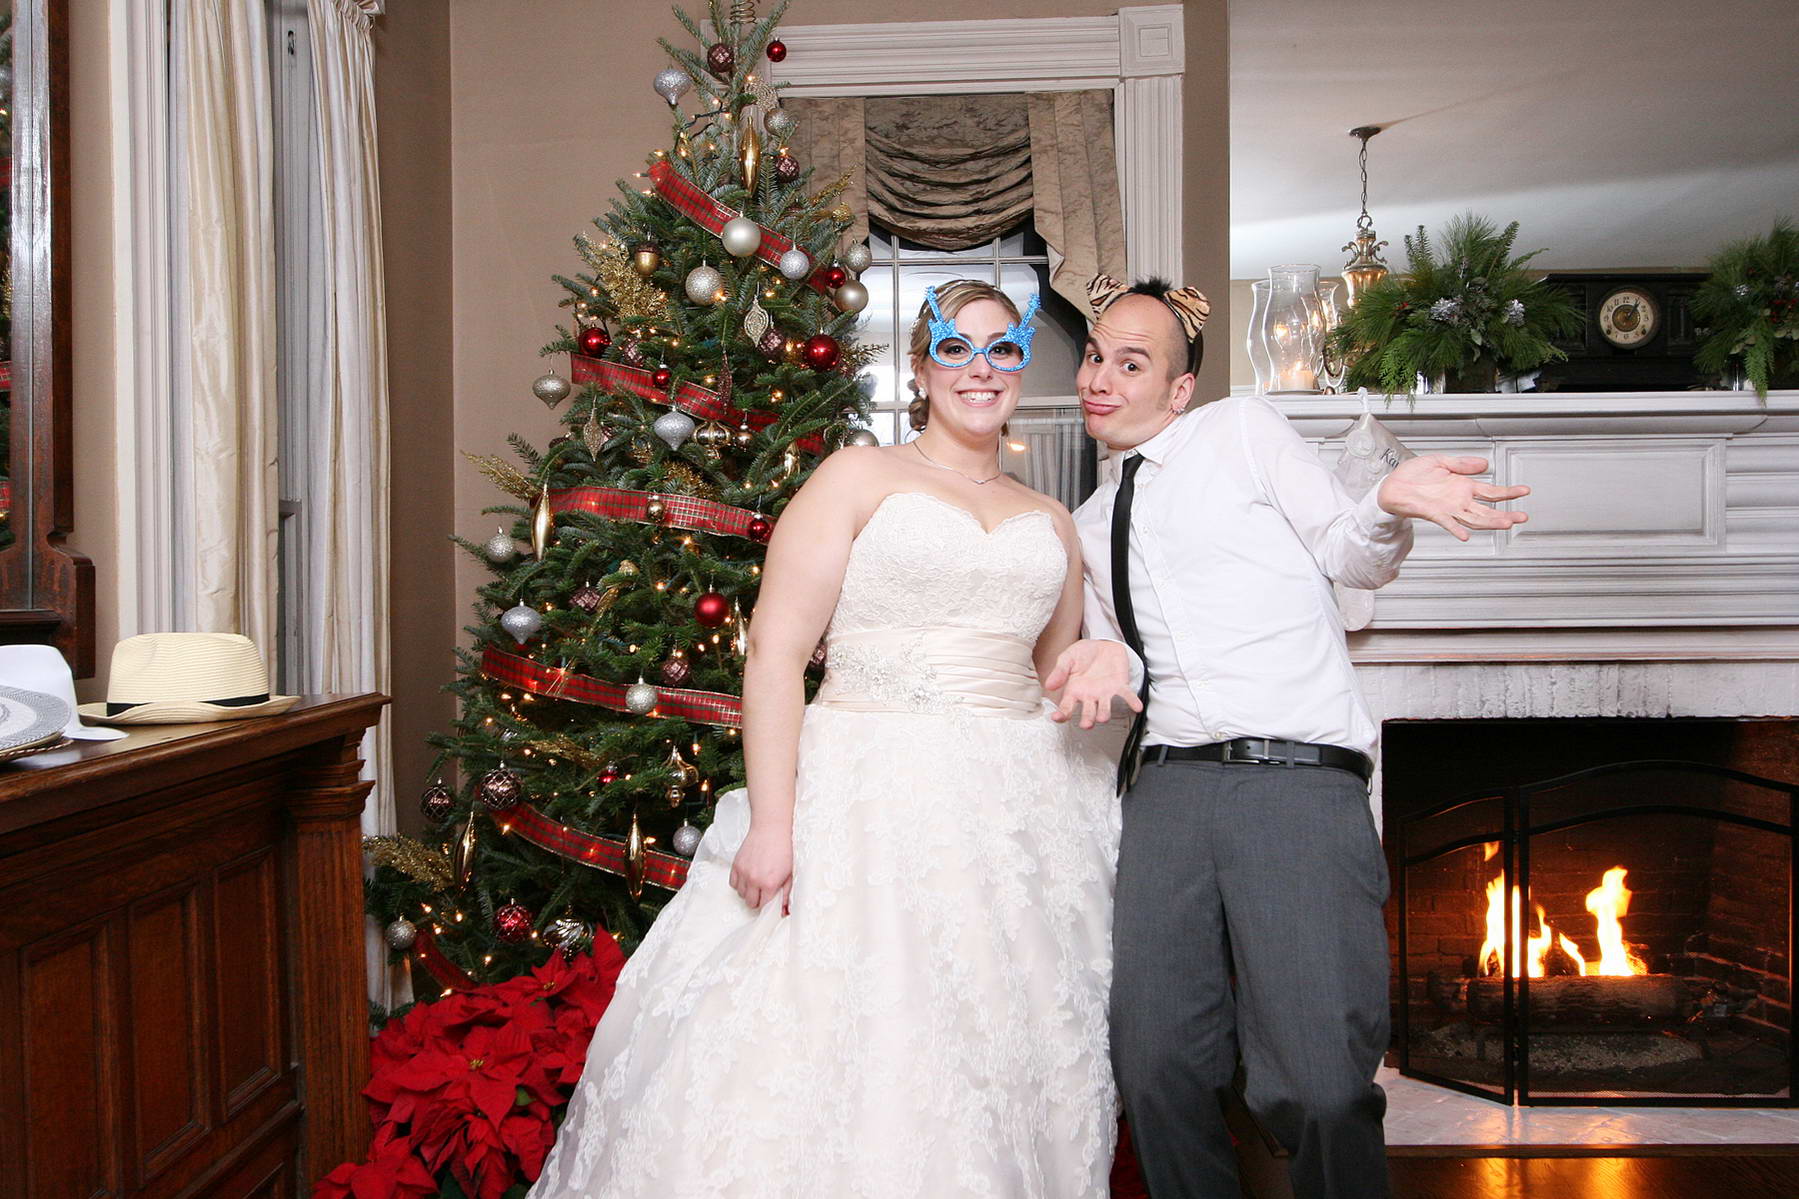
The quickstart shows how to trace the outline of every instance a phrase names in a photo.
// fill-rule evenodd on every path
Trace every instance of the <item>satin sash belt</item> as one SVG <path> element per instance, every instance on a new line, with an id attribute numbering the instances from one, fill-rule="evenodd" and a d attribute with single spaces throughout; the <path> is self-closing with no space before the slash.
<path id="1" fill-rule="evenodd" d="M 831 636 L 827 646 L 828 672 L 813 703 L 833 709 L 878 712 L 922 712 L 968 709 L 974 714 L 1016 718 L 1034 716 L 1040 711 L 1043 695 L 1034 664 L 1032 642 L 1012 635 L 953 627 L 860 630 Z"/>

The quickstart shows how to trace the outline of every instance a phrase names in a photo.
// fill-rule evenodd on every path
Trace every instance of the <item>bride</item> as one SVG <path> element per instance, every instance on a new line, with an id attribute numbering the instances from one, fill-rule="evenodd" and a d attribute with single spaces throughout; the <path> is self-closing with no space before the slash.
<path id="1" fill-rule="evenodd" d="M 744 678 L 747 790 L 723 797 L 686 882 L 630 961 L 594 1038 L 562 1131 L 531 1196 L 624 1199 L 939 1199 L 1103 1199 L 1113 1155 L 1116 1111 L 1105 1026 L 1117 817 L 1109 747 L 1051 719 L 1038 681 L 1081 631 L 1079 545 L 1066 509 L 1000 473 L 998 449 L 1031 355 L 1031 320 L 990 284 L 963 280 L 932 290 L 910 339 L 918 439 L 898 447 L 847 448 L 827 458 L 783 513 L 769 549 Z M 829 670 L 813 704 L 804 704 L 803 671 L 823 634 Z"/>

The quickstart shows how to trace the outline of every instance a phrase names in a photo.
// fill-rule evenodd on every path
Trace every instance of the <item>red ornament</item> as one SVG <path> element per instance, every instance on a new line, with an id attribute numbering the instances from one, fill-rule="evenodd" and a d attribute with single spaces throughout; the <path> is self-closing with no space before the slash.
<path id="1" fill-rule="evenodd" d="M 708 628 L 717 628 L 722 626 L 729 617 L 729 604 L 725 597 L 716 592 L 707 592 L 696 599 L 694 607 L 695 618 L 702 625 Z"/>
<path id="2" fill-rule="evenodd" d="M 771 360 L 780 358 L 785 350 L 786 339 L 779 329 L 771 327 L 759 340 L 757 347 L 760 353 Z"/>
<path id="3" fill-rule="evenodd" d="M 758 515 L 751 519 L 748 526 L 748 534 L 754 540 L 760 543 L 766 543 L 772 536 L 773 523 L 764 516 Z"/>
<path id="4" fill-rule="evenodd" d="M 842 267 L 834 264 L 825 271 L 825 281 L 830 288 L 834 290 L 842 286 L 849 278 L 848 272 Z"/>
<path id="5" fill-rule="evenodd" d="M 598 781 L 603 785 L 609 785 L 617 781 L 620 776 L 619 772 L 614 765 L 609 765 L 602 770 L 598 776 Z"/>
<path id="6" fill-rule="evenodd" d="M 523 798 L 524 790 L 523 779 L 516 773 L 503 766 L 485 773 L 477 787 L 477 794 L 492 811 L 502 811 L 516 805 Z"/>
<path id="7" fill-rule="evenodd" d="M 591 325 L 582 328 L 577 335 L 577 342 L 582 353 L 589 356 L 598 356 L 611 344 L 611 336 L 603 326 Z"/>
<path id="8" fill-rule="evenodd" d="M 691 665 L 686 659 L 672 657 L 662 662 L 659 673 L 664 685 L 677 687 L 686 683 L 691 675 Z"/>
<path id="9" fill-rule="evenodd" d="M 797 159 L 790 154 L 783 152 L 777 155 L 773 165 L 774 172 L 777 180 L 784 184 L 790 184 L 796 181 L 800 176 L 802 169 Z"/>
<path id="10" fill-rule="evenodd" d="M 841 358 L 841 350 L 836 340 L 827 334 L 820 333 L 808 338 L 802 349 L 802 359 L 810 368 L 821 372 L 830 370 L 837 366 Z"/>
<path id="11" fill-rule="evenodd" d="M 672 370 L 664 365 L 653 369 L 651 378 L 653 384 L 657 389 L 666 390 L 672 380 Z"/>
<path id="12" fill-rule="evenodd" d="M 494 929 L 497 936 L 502 940 L 509 943 L 519 943 L 528 938 L 532 930 L 533 916 L 529 909 L 514 901 L 506 904 L 496 910 L 494 917 Z"/>
<path id="13" fill-rule="evenodd" d="M 447 820 L 454 810 L 454 798 L 452 792 L 440 781 L 426 788 L 421 797 L 420 805 L 423 815 L 434 824 L 440 824 Z"/>
<path id="14" fill-rule="evenodd" d="M 778 63 L 783 61 L 787 55 L 787 48 L 779 39 L 769 41 L 765 49 L 766 56 L 772 62 Z"/>
<path id="15" fill-rule="evenodd" d="M 735 68 L 735 55 L 733 49 L 727 44 L 720 42 L 709 47 L 706 57 L 706 64 L 708 71 L 721 80 L 730 78 Z"/>

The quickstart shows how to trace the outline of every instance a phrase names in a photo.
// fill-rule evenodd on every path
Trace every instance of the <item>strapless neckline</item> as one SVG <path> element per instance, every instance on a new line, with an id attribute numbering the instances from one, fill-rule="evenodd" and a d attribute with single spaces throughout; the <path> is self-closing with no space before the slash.
<path id="1" fill-rule="evenodd" d="M 891 501 L 907 497 L 918 497 L 932 502 L 953 512 L 958 513 L 976 526 L 984 536 L 992 537 L 1009 525 L 1034 515 L 1051 520 L 1051 514 L 1040 508 L 1033 508 L 1007 516 L 990 528 L 971 510 L 926 491 L 903 490 L 888 493 L 878 504 L 863 527 L 873 522 L 874 516 Z"/>

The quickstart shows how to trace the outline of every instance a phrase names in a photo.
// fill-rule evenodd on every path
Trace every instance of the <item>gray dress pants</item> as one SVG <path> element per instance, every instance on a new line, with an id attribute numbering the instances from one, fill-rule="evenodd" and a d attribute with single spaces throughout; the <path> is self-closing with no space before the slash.
<path id="1" fill-rule="evenodd" d="M 1369 1199 L 1389 1194 L 1382 1125 L 1386 1096 L 1372 1078 L 1388 1043 L 1388 961 L 1382 908 L 1388 891 L 1387 869 L 1360 778 L 1334 768 L 1189 762 L 1146 765 L 1125 798 L 1114 926 L 1115 968 L 1111 1000 L 1112 1055 L 1131 1133 L 1152 1199 L 1235 1199 L 1240 1193 L 1234 1154 L 1219 1099 L 1229 1089 L 1241 1055 L 1247 1085 L 1244 1099 L 1263 1130 L 1287 1149 L 1295 1199 Z"/>

